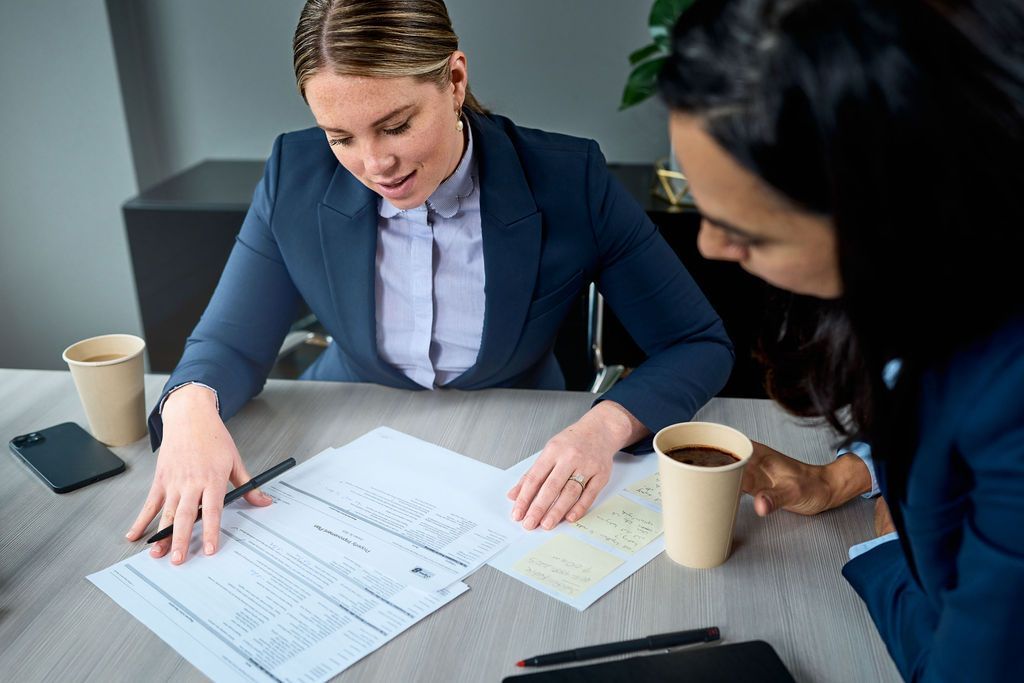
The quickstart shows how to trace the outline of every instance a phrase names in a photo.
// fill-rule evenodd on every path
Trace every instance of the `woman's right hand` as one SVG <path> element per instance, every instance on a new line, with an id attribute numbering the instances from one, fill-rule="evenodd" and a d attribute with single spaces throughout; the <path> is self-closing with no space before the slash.
<path id="1" fill-rule="evenodd" d="M 871 490 L 871 475 L 862 459 L 852 454 L 845 454 L 827 465 L 820 466 L 808 464 L 785 455 L 761 443 L 753 442 L 753 453 L 743 473 L 742 489 L 754 498 L 754 510 L 761 517 L 781 509 L 804 515 L 813 515 L 839 506 L 858 496 Z"/>
<path id="2" fill-rule="evenodd" d="M 165 401 L 161 415 L 164 426 L 163 442 L 160 448 L 154 480 L 143 508 L 125 538 L 133 541 L 141 538 L 147 527 L 157 515 L 161 514 L 158 530 L 174 523 L 173 537 L 156 542 L 150 552 L 153 557 L 162 557 L 170 550 L 172 564 L 180 564 L 185 561 L 192 532 L 200 504 L 202 508 L 202 543 L 205 554 L 212 555 L 218 546 L 221 513 L 228 480 L 237 487 L 252 479 L 241 460 L 238 451 L 217 410 L 215 393 L 203 386 L 190 385 L 178 389 Z M 257 489 L 243 496 L 250 503 L 257 506 L 268 506 L 273 500 Z"/>

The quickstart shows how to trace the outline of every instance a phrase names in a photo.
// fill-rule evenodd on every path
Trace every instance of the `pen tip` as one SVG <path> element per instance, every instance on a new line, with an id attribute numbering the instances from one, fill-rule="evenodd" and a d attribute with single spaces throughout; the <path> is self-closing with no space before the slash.
<path id="1" fill-rule="evenodd" d="M 525 667 L 525 661 L 520 661 L 516 663 L 517 668 L 518 667 Z"/>

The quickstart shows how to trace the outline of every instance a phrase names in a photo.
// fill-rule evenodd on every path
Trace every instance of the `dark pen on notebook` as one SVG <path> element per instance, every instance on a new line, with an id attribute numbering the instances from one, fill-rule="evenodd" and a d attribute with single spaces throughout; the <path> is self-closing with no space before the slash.
<path id="1" fill-rule="evenodd" d="M 592 659 L 619 654 L 661 649 L 689 644 L 714 641 L 721 637 L 718 627 L 703 628 L 649 636 L 644 638 L 592 646 L 542 655 L 526 659 L 517 663 L 518 667 L 543 666 Z"/>
<path id="2" fill-rule="evenodd" d="M 296 462 L 293 457 L 288 459 L 254 477 L 249 481 L 227 493 L 224 499 L 225 506 L 249 492 L 271 480 L 294 466 Z M 171 536 L 174 528 L 173 524 L 153 534 L 147 541 L 147 545 L 162 540 Z M 201 520 L 202 511 L 201 506 L 195 521 Z"/>

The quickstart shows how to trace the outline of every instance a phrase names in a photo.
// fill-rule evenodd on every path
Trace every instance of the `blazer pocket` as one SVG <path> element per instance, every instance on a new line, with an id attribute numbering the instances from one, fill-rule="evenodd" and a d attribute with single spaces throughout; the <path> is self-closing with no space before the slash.
<path id="1" fill-rule="evenodd" d="M 584 279 L 584 270 L 579 270 L 564 283 L 558 286 L 553 290 L 541 296 L 532 302 L 528 311 L 527 320 L 531 320 L 555 309 L 578 294 Z"/>

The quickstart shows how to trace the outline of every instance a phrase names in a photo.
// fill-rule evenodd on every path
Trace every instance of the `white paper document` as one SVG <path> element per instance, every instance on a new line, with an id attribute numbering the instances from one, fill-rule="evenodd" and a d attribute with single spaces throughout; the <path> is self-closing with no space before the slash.
<path id="1" fill-rule="evenodd" d="M 142 552 L 88 578 L 213 680 L 323 681 L 335 675 L 469 588 L 459 581 L 523 532 L 508 519 L 506 507 L 493 499 L 506 474 L 500 470 L 383 427 L 341 448 L 326 450 L 263 488 L 276 500 L 268 508 L 255 508 L 241 500 L 224 510 L 220 550 L 213 557 L 199 556 L 200 526 L 195 527 L 189 561 L 180 567 Z"/>
<path id="2" fill-rule="evenodd" d="M 428 591 L 440 590 L 475 571 L 508 542 L 524 534 L 520 527 L 509 519 L 507 503 L 500 489 L 506 475 L 502 470 L 387 428 L 379 428 L 341 448 L 327 450 L 264 489 L 275 499 L 275 515 L 265 523 L 286 531 L 301 544 L 322 538 L 333 544 L 335 553 L 361 566 L 371 566 L 395 580 Z"/>
<path id="3" fill-rule="evenodd" d="M 524 535 L 488 562 L 491 566 L 547 594 L 580 610 L 585 609 L 664 550 L 656 456 L 636 456 L 620 453 L 615 456 L 611 478 L 585 516 L 574 524 L 564 521 L 548 532 L 539 528 Z M 539 453 L 506 470 L 505 491 L 513 487 L 538 457 Z"/>

